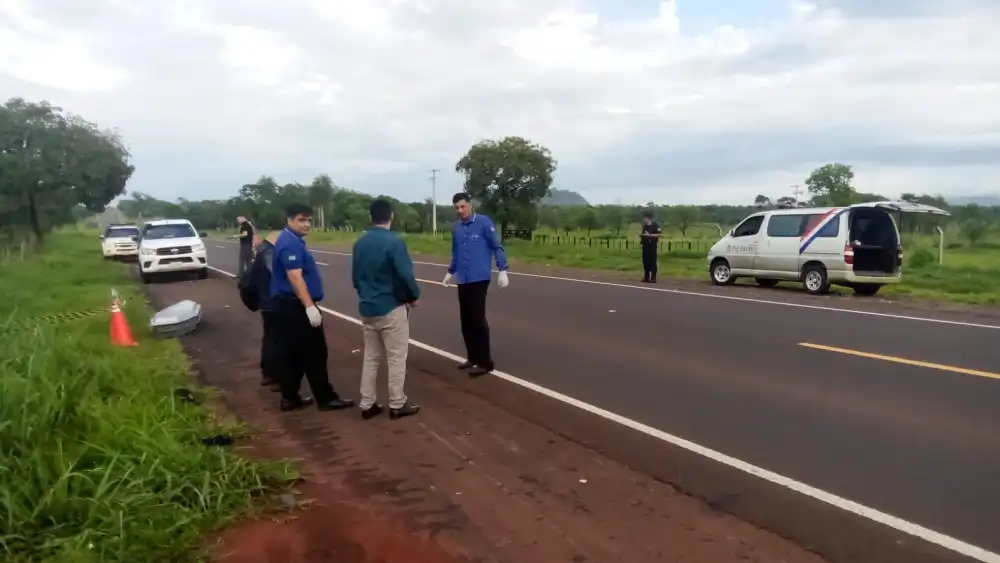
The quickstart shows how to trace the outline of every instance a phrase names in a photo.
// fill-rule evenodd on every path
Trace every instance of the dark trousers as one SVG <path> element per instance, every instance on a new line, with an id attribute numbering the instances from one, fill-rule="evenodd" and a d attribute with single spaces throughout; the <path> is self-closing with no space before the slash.
<path id="1" fill-rule="evenodd" d="M 489 325 L 486 316 L 486 301 L 489 284 L 489 280 L 485 281 L 468 283 L 458 285 L 458 292 L 461 326 L 462 333 L 466 348 L 468 361 L 474 365 L 488 369 L 493 369 L 494 365 L 491 354 Z"/>
<path id="2" fill-rule="evenodd" d="M 277 360 L 280 374 L 279 383 L 282 399 L 289 401 L 298 401 L 303 374 L 305 375 L 317 403 L 321 404 L 339 398 L 329 381 L 327 366 L 328 351 L 323 327 L 311 327 L 301 301 L 294 297 L 280 297 L 275 299 L 273 314 L 275 319 Z"/>
<path id="3" fill-rule="evenodd" d="M 275 383 L 279 382 L 281 378 L 281 363 L 279 357 L 279 344 L 278 340 L 280 333 L 278 326 L 278 321 L 274 312 L 268 311 L 261 311 L 263 330 L 263 335 L 261 343 L 260 363 L 260 367 L 263 380 Z"/>
<path id="4" fill-rule="evenodd" d="M 237 277 L 242 276 L 245 270 L 249 269 L 253 256 L 253 245 L 241 243 L 239 249 L 239 259 Z"/>
<path id="5" fill-rule="evenodd" d="M 648 245 L 644 244 L 641 249 L 643 270 L 644 270 L 644 279 L 649 280 L 655 280 L 657 272 L 657 249 L 656 245 Z"/>

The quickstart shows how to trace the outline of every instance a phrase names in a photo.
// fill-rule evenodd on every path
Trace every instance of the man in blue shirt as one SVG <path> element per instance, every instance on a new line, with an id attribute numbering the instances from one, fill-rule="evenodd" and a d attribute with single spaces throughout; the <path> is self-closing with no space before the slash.
<path id="1" fill-rule="evenodd" d="M 286 211 L 286 227 L 278 236 L 273 251 L 271 287 L 272 305 L 278 331 L 277 346 L 281 368 L 281 410 L 295 410 L 313 402 L 309 399 L 303 399 L 299 394 L 303 373 L 307 378 L 319 410 L 337 410 L 351 407 L 354 401 L 341 399 L 330 384 L 327 369 L 327 345 L 322 325 L 322 315 L 316 304 L 324 297 L 322 280 L 314 258 L 306 248 L 304 237 L 310 232 L 312 209 L 305 204 L 291 204 Z"/>
<path id="2" fill-rule="evenodd" d="M 409 310 L 416 305 L 421 293 L 413 272 L 413 265 L 404 241 L 390 231 L 393 215 L 390 202 L 384 199 L 375 199 L 370 206 L 371 227 L 355 242 L 352 252 L 352 281 L 359 298 L 359 313 L 362 319 L 365 344 L 361 383 L 361 397 L 360 406 L 363 419 L 368 420 L 383 412 L 383 407 L 377 403 L 377 375 L 384 357 L 388 370 L 388 385 L 390 418 L 395 419 L 417 414 L 420 406 L 410 404 L 404 390 L 409 339 Z"/>
<path id="3" fill-rule="evenodd" d="M 498 284 L 502 289 L 508 286 L 507 263 L 505 253 L 493 222 L 487 216 L 474 213 L 468 193 L 458 193 L 453 198 L 453 204 L 459 218 L 452 226 L 452 257 L 443 283 L 446 287 L 457 282 L 462 332 L 467 352 L 467 361 L 460 365 L 458 369 L 469 369 L 469 376 L 476 377 L 484 375 L 495 369 L 491 354 L 489 328 L 486 316 L 486 297 L 491 278 L 492 262 L 494 258 L 499 271 Z"/>

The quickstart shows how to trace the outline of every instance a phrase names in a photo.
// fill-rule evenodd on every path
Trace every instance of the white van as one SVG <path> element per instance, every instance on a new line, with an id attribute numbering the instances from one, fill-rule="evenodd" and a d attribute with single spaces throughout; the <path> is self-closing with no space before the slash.
<path id="1" fill-rule="evenodd" d="M 749 216 L 711 248 L 707 257 L 711 282 L 717 285 L 731 285 L 740 277 L 753 277 L 761 287 L 774 287 L 780 281 L 801 281 L 809 294 L 825 294 L 833 284 L 851 287 L 858 295 L 875 295 L 883 285 L 900 282 L 903 254 L 897 220 L 893 218 L 893 213 L 923 213 L 949 215 L 947 211 L 925 205 L 902 201 L 858 203 L 849 207 L 780 209 L 764 211 Z"/>
<path id="2" fill-rule="evenodd" d="M 138 242 L 138 251 L 139 273 L 143 283 L 150 283 L 154 275 L 168 272 L 189 271 L 197 272 L 199 279 L 208 278 L 208 266 L 206 248 L 202 238 L 208 236 L 205 232 L 198 233 L 190 221 L 181 219 L 166 219 L 146 222 L 143 227 Z"/>

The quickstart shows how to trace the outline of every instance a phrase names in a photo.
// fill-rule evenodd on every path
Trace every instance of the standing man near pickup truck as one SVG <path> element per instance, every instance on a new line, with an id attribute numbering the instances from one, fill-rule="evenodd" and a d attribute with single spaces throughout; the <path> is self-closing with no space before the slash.
<path id="1" fill-rule="evenodd" d="M 245 216 L 238 216 L 237 221 L 239 225 L 239 234 L 233 237 L 239 239 L 239 261 L 237 273 L 237 280 L 249 266 L 253 258 L 254 238 L 254 230 L 253 226 Z"/>
<path id="2" fill-rule="evenodd" d="M 504 250 L 493 222 L 489 217 L 475 213 L 471 205 L 471 199 L 468 193 L 458 193 L 453 198 L 454 207 L 459 217 L 452 227 L 452 257 L 442 285 L 449 286 L 457 283 L 462 334 L 467 351 L 467 361 L 460 365 L 459 369 L 468 369 L 470 377 L 478 377 L 493 371 L 494 363 L 491 355 L 489 327 L 486 316 L 486 297 L 491 278 L 492 262 L 494 258 L 498 269 L 498 286 L 504 289 L 509 283 L 507 271 L 508 267 Z"/>
<path id="3" fill-rule="evenodd" d="M 657 253 L 662 231 L 659 224 L 653 220 L 653 214 L 646 211 L 643 215 L 643 224 L 640 237 L 642 259 L 642 263 L 644 272 L 643 283 L 656 283 L 657 267 Z"/>
<path id="4" fill-rule="evenodd" d="M 322 324 L 322 314 L 317 305 L 324 297 L 323 283 L 315 260 L 305 245 L 304 237 L 311 231 L 312 208 L 303 204 L 291 204 L 286 211 L 286 226 L 275 241 L 270 292 L 273 300 L 273 311 L 278 331 L 277 347 L 281 365 L 280 385 L 281 391 L 281 409 L 287 411 L 294 410 L 312 403 L 312 399 L 303 399 L 299 394 L 303 372 L 307 378 L 318 409 L 326 411 L 343 409 L 353 406 L 353 401 L 340 398 L 330 383 L 327 370 L 328 349 Z"/>

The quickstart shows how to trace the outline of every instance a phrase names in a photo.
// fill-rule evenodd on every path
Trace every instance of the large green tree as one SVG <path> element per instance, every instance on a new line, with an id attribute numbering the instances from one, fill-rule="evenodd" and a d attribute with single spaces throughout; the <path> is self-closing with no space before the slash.
<path id="1" fill-rule="evenodd" d="M 805 182 L 809 192 L 812 196 L 815 204 L 823 206 L 847 206 L 858 202 L 857 193 L 853 185 L 854 173 L 851 166 L 840 163 L 830 163 L 815 169 L 808 177 Z"/>
<path id="2" fill-rule="evenodd" d="M 28 232 L 37 244 L 42 244 L 47 233 L 54 227 L 75 221 L 78 217 L 77 208 L 82 207 L 91 212 L 101 212 L 110 201 L 122 194 L 135 168 L 129 163 L 130 155 L 118 135 L 45 102 L 33 103 L 14 97 L 0 107 L 0 229 L 4 237 L 10 239 L 18 232 Z"/>
<path id="3" fill-rule="evenodd" d="M 537 221 L 537 206 L 539 201 L 550 193 L 556 162 L 547 148 L 520 137 L 510 136 L 497 141 L 487 140 L 474 144 L 455 166 L 455 170 L 465 175 L 464 188 L 486 213 L 490 214 L 500 227 L 502 234 L 512 223 L 522 228 L 534 228 L 534 224 L 523 224 L 528 221 Z"/>

